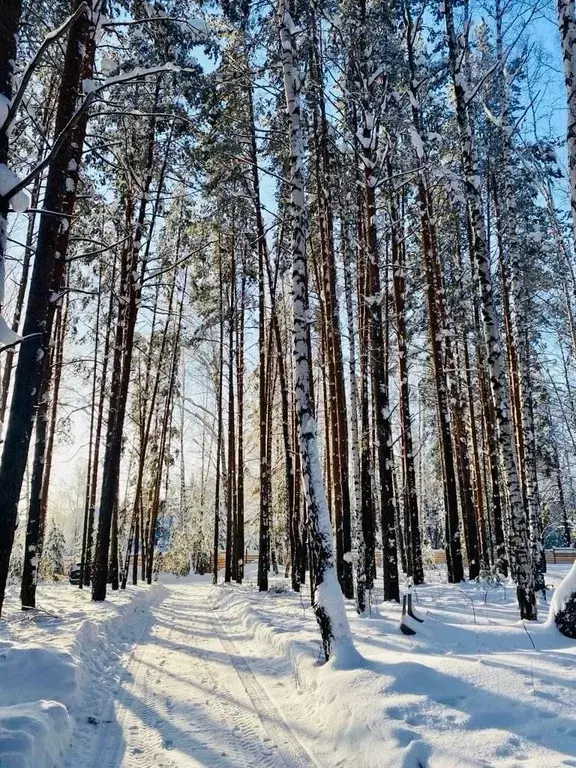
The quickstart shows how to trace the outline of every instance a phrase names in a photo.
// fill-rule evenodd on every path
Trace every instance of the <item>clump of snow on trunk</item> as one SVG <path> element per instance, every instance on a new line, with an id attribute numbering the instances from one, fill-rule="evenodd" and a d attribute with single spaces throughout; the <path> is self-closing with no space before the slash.
<path id="1" fill-rule="evenodd" d="M 21 340 L 20 336 L 9 328 L 4 318 L 0 316 L 0 348 L 13 345 Z"/>
<path id="2" fill-rule="evenodd" d="M 554 594 L 551 601 L 549 615 L 547 625 L 554 623 L 560 632 L 567 637 L 576 639 L 576 562 L 575 560 L 570 571 L 555 590 Z"/>

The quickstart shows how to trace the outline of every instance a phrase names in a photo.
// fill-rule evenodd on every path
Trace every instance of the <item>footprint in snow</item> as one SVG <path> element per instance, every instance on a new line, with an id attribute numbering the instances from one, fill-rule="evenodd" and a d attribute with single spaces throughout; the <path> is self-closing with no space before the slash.
<path id="1" fill-rule="evenodd" d="M 393 737 L 397 740 L 399 746 L 403 747 L 407 746 L 419 738 L 418 734 L 408 729 L 400 728 L 395 728 L 392 732 Z"/>

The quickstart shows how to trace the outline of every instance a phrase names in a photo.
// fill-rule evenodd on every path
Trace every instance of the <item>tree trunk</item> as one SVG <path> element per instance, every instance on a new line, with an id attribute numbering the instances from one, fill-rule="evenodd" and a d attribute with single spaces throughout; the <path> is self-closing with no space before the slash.
<path id="1" fill-rule="evenodd" d="M 505 376 L 504 356 L 499 325 L 494 303 L 489 255 L 481 203 L 480 184 L 468 113 L 466 78 L 463 70 L 460 43 L 456 36 L 454 22 L 452 0 L 445 0 L 445 14 L 449 53 L 455 97 L 457 122 L 459 130 L 466 196 L 471 223 L 473 252 L 482 310 L 483 323 L 491 387 L 496 410 L 500 445 L 504 460 L 510 506 L 512 561 L 513 575 L 517 585 L 517 597 L 522 619 L 535 619 L 537 615 L 527 527 L 522 500 L 509 415 L 509 404 Z"/>
<path id="2" fill-rule="evenodd" d="M 51 162 L 47 178 L 43 207 L 52 213 L 41 215 L 35 259 L 30 285 L 23 335 L 27 338 L 20 348 L 11 404 L 9 424 L 0 465 L 0 486 L 5 490 L 0 498 L 0 609 L 3 601 L 17 515 L 18 503 L 25 469 L 35 410 L 43 369 L 43 360 L 49 340 L 48 326 L 54 288 L 61 285 L 66 263 L 66 251 L 70 222 L 75 206 L 79 173 L 87 121 L 87 112 L 76 124 L 68 141 L 63 144 Z M 94 37 L 99 14 L 93 14 L 88 10 L 78 15 L 71 26 L 66 49 L 55 124 L 55 135 L 59 136 L 66 128 L 75 111 L 78 99 L 83 97 L 82 82 L 92 74 L 95 48 Z M 3 252 L 5 235 L 4 231 L 0 235 L 0 268 L 3 269 Z M 0 229 L 4 230 L 4 220 L 0 209 Z M 54 217 L 53 210 L 62 214 Z M 4 281 L 0 273 L 0 285 Z"/>
<path id="3" fill-rule="evenodd" d="M 237 403 L 237 428 L 238 432 L 237 459 L 236 508 L 236 523 L 234 549 L 234 555 L 237 583 L 241 583 L 244 575 L 244 470 L 244 349 L 245 323 L 246 283 L 245 252 L 243 249 L 239 312 L 237 327 L 236 353 Z"/>
<path id="4" fill-rule="evenodd" d="M 576 21 L 574 11 L 574 0 L 557 0 L 557 7 L 558 23 L 564 68 L 564 73 L 567 101 L 567 141 L 570 193 L 574 243 L 576 248 L 576 58 L 574 54 L 576 43 Z"/>
<path id="5" fill-rule="evenodd" d="M 406 517 L 408 524 L 406 533 L 407 543 L 411 550 L 412 574 L 414 584 L 422 584 L 424 579 L 415 468 L 410 410 L 410 403 L 407 337 L 405 314 L 405 298 L 406 292 L 404 254 L 400 239 L 398 206 L 395 199 L 396 193 L 390 180 L 391 251 L 392 255 L 393 289 L 396 315 L 396 331 L 398 355 L 399 394 L 400 404 L 400 421 Z M 388 165 L 388 176 L 392 177 L 392 167 Z"/>
<path id="6" fill-rule="evenodd" d="M 237 562 L 235 569 L 233 552 L 235 537 L 236 510 L 235 506 L 236 496 L 235 490 L 236 482 L 235 472 L 236 468 L 235 441 L 234 372 L 234 344 L 236 312 L 235 301 L 236 286 L 235 263 L 235 239 L 233 236 L 231 251 L 231 272 L 229 289 L 230 295 L 228 318 L 228 471 L 227 516 L 225 566 L 225 582 L 229 583 L 237 572 Z"/>
<path id="7" fill-rule="evenodd" d="M 17 44 L 20 28 L 21 0 L 6 0 L 2 7 L 2 23 L 0 27 L 0 97 L 10 103 L 12 99 L 13 93 L 15 63 L 17 58 Z M 0 194 L 0 314 L 5 300 L 5 271 L 7 236 L 7 219 L 10 206 L 9 197 Z M 2 515 L 0 526 L 2 544 L 0 544 L 0 611 L 2 606 L 5 586 L 2 585 L 3 560 L 10 557 L 10 551 L 12 546 L 14 522 L 9 516 L 5 523 Z M 9 125 L 0 126 L 0 165 L 9 166 Z M 12 527 L 12 534 L 8 529 Z"/>
<path id="8" fill-rule="evenodd" d="M 170 133 L 168 140 L 155 198 L 151 222 L 146 234 L 146 247 L 141 261 L 140 254 L 154 164 L 156 116 L 150 118 L 146 140 L 146 150 L 143 174 L 144 181 L 139 198 L 139 208 L 133 239 L 129 238 L 124 254 L 123 274 L 121 278 L 121 295 L 123 302 L 122 310 L 119 314 L 112 385 L 115 392 L 111 394 L 98 523 L 98 531 L 94 561 L 94 573 L 92 595 L 94 601 L 105 600 L 106 592 L 109 542 L 114 500 L 117 493 L 122 449 L 122 440 L 131 369 L 134 336 L 142 284 L 164 181 L 171 138 Z M 132 201 L 127 199 L 126 218 L 128 232 L 132 225 Z M 157 77 L 153 101 L 153 110 L 158 105 L 161 79 Z"/>
<path id="9" fill-rule="evenodd" d="M 112 590 L 117 591 L 119 587 L 119 575 L 118 552 L 118 499 L 117 499 L 113 510 L 110 545 L 110 555 L 109 576 Z"/>
<path id="10" fill-rule="evenodd" d="M 223 376 L 224 354 L 224 307 L 221 252 L 219 252 L 219 317 L 219 344 L 218 367 L 218 378 L 216 400 L 217 424 L 216 456 L 215 499 L 213 550 L 213 585 L 218 583 L 218 561 L 220 526 L 220 487 L 221 451 L 223 424 Z"/>
<path id="11" fill-rule="evenodd" d="M 294 324 L 295 394 L 303 481 L 307 500 L 308 520 L 313 551 L 314 590 L 313 605 L 316 618 L 320 628 L 324 654 L 327 661 L 333 653 L 337 662 L 350 662 L 353 644 L 334 565 L 332 531 L 318 453 L 316 427 L 311 394 L 311 381 L 306 246 L 306 214 L 303 172 L 303 141 L 300 102 L 302 76 L 296 63 L 297 51 L 294 34 L 294 23 L 283 1 L 280 1 L 278 11 L 284 85 L 289 123 L 291 212 L 292 220 L 292 277 Z"/>

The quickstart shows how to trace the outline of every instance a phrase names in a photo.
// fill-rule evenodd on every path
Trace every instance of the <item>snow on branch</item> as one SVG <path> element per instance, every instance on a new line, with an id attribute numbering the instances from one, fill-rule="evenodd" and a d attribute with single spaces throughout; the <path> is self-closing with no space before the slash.
<path id="1" fill-rule="evenodd" d="M 136 80 L 144 79 L 148 76 L 170 72 L 195 72 L 193 69 L 168 63 L 157 67 L 145 68 L 137 67 L 133 69 L 105 79 L 103 83 L 97 85 L 92 81 L 83 81 L 85 97 L 82 103 L 75 112 L 54 142 L 49 153 L 21 180 L 15 182 L 4 191 L 0 196 L 13 198 L 30 183 L 49 165 L 60 150 L 62 146 L 67 139 L 70 132 L 76 125 L 87 110 L 100 94 L 106 89 L 113 86 L 127 84 Z"/>
<path id="2" fill-rule="evenodd" d="M 0 127 L 4 132 L 8 132 L 11 124 L 23 99 L 27 86 L 34 72 L 48 47 L 66 33 L 69 28 L 79 16 L 88 11 L 88 6 L 86 2 L 83 2 L 72 15 L 65 19 L 61 25 L 47 34 L 34 56 L 27 66 L 24 72 L 17 92 L 13 98 L 4 123 L 0 122 Z"/>

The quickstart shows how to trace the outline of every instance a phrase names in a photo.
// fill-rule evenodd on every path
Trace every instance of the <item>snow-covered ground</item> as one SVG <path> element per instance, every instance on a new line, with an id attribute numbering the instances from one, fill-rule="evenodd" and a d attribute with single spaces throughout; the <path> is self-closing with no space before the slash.
<path id="1" fill-rule="evenodd" d="M 561 637 L 554 628 L 518 623 L 513 591 L 508 587 L 485 592 L 474 585 L 447 586 L 442 571 L 427 573 L 427 585 L 415 590 L 415 608 L 425 619 L 411 638 L 398 632 L 399 607 L 377 605 L 366 618 L 357 618 L 350 604 L 349 616 L 357 646 L 364 659 L 358 668 L 347 670 L 321 664 L 320 642 L 306 589 L 301 596 L 290 592 L 282 578 L 273 579 L 270 593 L 261 596 L 254 587 L 252 566 L 244 586 L 211 586 L 208 579 L 164 579 L 162 584 L 115 594 L 103 606 L 89 603 L 89 594 L 64 584 L 40 587 L 40 605 L 48 612 L 34 619 L 18 611 L 15 597 L 9 601 L 5 622 L 0 622 L 0 766 L 47 768 L 194 767 L 233 768 L 244 766 L 400 767 L 539 766 L 576 766 L 576 643 Z M 556 584 L 568 568 L 552 565 L 546 581 Z"/>
<path id="2" fill-rule="evenodd" d="M 90 592 L 64 583 L 41 584 L 38 589 L 38 613 L 21 612 L 17 588 L 9 588 L 0 626 L 0 768 L 51 768 L 62 765 L 86 766 L 84 757 L 92 748 L 97 730 L 98 716 L 108 708 L 111 696 L 117 693 L 134 644 L 138 642 L 150 621 L 150 607 L 161 601 L 168 593 L 164 587 L 157 586 L 152 590 L 142 587 L 131 588 L 128 592 L 111 593 L 106 603 L 95 604 L 90 601 Z M 63 760 L 62 754 L 70 755 L 68 761 Z"/>

